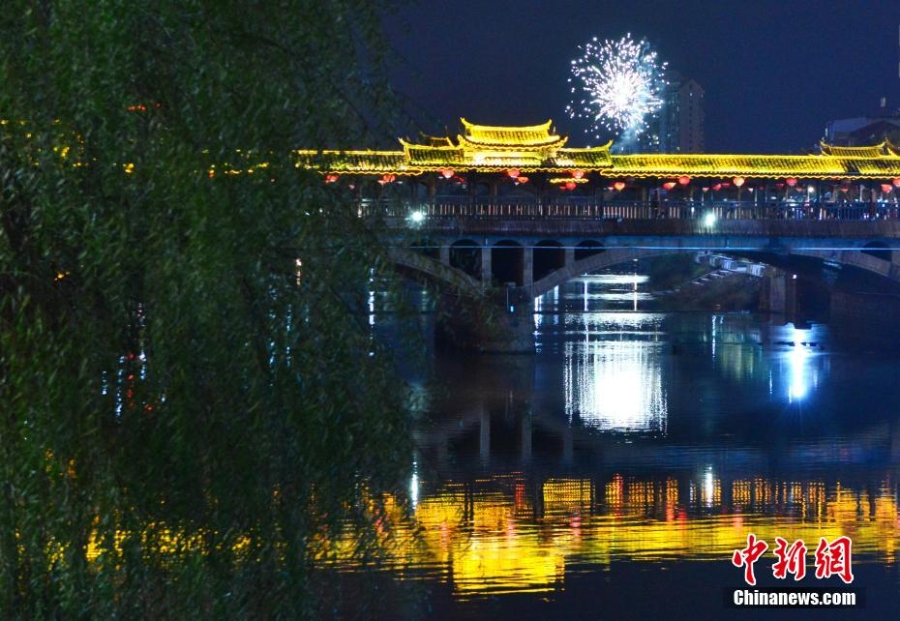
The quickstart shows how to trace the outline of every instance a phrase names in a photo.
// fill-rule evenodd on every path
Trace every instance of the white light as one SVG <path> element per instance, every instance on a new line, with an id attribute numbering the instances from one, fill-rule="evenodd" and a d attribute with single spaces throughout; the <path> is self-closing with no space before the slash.
<path id="1" fill-rule="evenodd" d="M 410 501 L 412 509 L 415 510 L 418 504 L 419 498 L 419 480 L 417 472 L 417 464 L 414 460 L 413 465 L 413 471 L 410 483 Z"/>
<path id="2" fill-rule="evenodd" d="M 409 216 L 413 223 L 418 224 L 424 220 L 425 216 L 424 212 L 420 211 L 415 211 Z"/>
<path id="3" fill-rule="evenodd" d="M 704 474 L 703 479 L 703 494 L 706 506 L 710 507 L 713 505 L 715 492 L 715 478 L 710 466 Z"/>
<path id="4" fill-rule="evenodd" d="M 811 354 L 802 346 L 798 343 L 791 351 L 788 356 L 790 372 L 790 384 L 788 388 L 788 397 L 790 402 L 804 399 L 807 395 L 809 391 L 810 359 Z"/>
<path id="5" fill-rule="evenodd" d="M 709 212 L 704 216 L 703 223 L 706 227 L 713 227 L 716 221 L 716 216 L 713 212 Z"/>

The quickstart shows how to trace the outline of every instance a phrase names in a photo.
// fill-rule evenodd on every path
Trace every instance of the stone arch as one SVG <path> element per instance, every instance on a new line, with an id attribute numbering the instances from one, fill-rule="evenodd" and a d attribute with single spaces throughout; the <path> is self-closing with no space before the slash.
<path id="1" fill-rule="evenodd" d="M 892 250 L 886 243 L 879 241 L 873 241 L 865 244 L 860 252 L 888 262 L 892 261 Z"/>
<path id="2" fill-rule="evenodd" d="M 599 254 L 605 251 L 603 243 L 595 240 L 584 240 L 576 244 L 574 251 L 574 259 L 577 261 L 589 258 L 594 255 Z"/>
<path id="3" fill-rule="evenodd" d="M 524 247 L 517 241 L 507 239 L 496 242 L 491 249 L 491 273 L 493 280 L 502 285 L 506 283 L 515 283 L 515 287 L 522 286 L 524 282 Z"/>
<path id="4" fill-rule="evenodd" d="M 464 239 L 454 242 L 449 249 L 449 263 L 450 267 L 458 269 L 470 276 L 474 278 L 480 278 L 482 270 L 482 248 L 476 241 L 469 239 Z"/>
<path id="5" fill-rule="evenodd" d="M 834 251 L 809 249 L 788 253 L 793 255 L 809 257 L 853 267 L 885 277 L 895 282 L 900 282 L 900 269 L 897 265 L 859 250 L 848 250 Z"/>
<path id="6" fill-rule="evenodd" d="M 553 240 L 542 240 L 535 245 L 533 249 L 533 279 L 538 280 L 565 266 L 565 250 L 561 242 Z"/>
<path id="7" fill-rule="evenodd" d="M 431 239 L 427 238 L 423 238 L 410 243 L 410 249 L 423 255 L 436 260 L 439 260 L 440 256 L 440 249 L 438 243 Z"/>
<path id="8" fill-rule="evenodd" d="M 395 248 L 389 251 L 389 257 L 394 265 L 404 270 L 409 270 L 430 280 L 447 286 L 459 292 L 469 293 L 475 295 L 481 295 L 481 283 L 473 277 L 459 269 L 445 265 L 438 261 L 422 254 L 414 249 Z"/>
<path id="9" fill-rule="evenodd" d="M 533 298 L 538 297 L 573 278 L 608 267 L 636 259 L 646 258 L 678 252 L 678 249 L 647 249 L 617 248 L 576 261 L 569 265 L 557 270 L 534 282 L 530 293 Z"/>

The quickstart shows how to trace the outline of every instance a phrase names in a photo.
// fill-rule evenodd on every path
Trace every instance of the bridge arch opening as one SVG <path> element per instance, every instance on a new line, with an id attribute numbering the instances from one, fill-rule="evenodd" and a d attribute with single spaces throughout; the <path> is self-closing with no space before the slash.
<path id="1" fill-rule="evenodd" d="M 524 249 L 522 245 L 512 240 L 503 240 L 496 243 L 491 250 L 491 257 L 492 277 L 497 283 L 501 284 L 514 282 L 516 286 L 522 286 L 524 282 Z"/>
<path id="2" fill-rule="evenodd" d="M 866 244 L 861 251 L 862 253 L 890 262 L 892 259 L 892 250 L 885 242 L 874 241 Z"/>
<path id="3" fill-rule="evenodd" d="M 426 238 L 414 242 L 410 244 L 410 249 L 416 252 L 432 259 L 439 260 L 440 256 L 440 249 L 438 244 L 432 240 Z"/>
<path id="4" fill-rule="evenodd" d="M 560 242 L 549 240 L 543 240 L 535 245 L 533 252 L 533 279 L 538 280 L 546 276 L 556 270 L 565 267 L 565 250 Z"/>
<path id="5" fill-rule="evenodd" d="M 481 246 L 473 240 L 469 239 L 457 240 L 452 244 L 449 250 L 449 262 L 451 267 L 456 268 L 475 278 L 480 278 L 482 270 L 482 255 Z"/>
<path id="6" fill-rule="evenodd" d="M 602 243 L 595 240 L 585 240 L 577 244 L 574 250 L 574 260 L 577 261 L 588 258 L 597 254 L 599 254 L 605 251 L 605 249 Z"/>

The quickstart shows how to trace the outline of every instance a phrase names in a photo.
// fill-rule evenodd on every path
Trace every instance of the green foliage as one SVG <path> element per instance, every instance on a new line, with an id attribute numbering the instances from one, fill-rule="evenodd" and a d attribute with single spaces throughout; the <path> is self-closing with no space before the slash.
<path id="1" fill-rule="evenodd" d="M 377 243 L 349 204 L 312 174 L 295 169 L 289 150 L 302 146 L 342 146 L 380 136 L 388 125 L 391 96 L 384 77 L 386 47 L 379 32 L 389 1 L 272 2 L 9 0 L 0 14 L 0 478 L 0 619 L 203 618 L 306 618 L 317 613 L 317 554 L 346 518 L 358 522 L 361 554 L 378 554 L 366 532 L 365 491 L 383 489 L 400 475 L 409 455 L 402 387 L 359 314 L 369 279 L 388 274 Z"/>

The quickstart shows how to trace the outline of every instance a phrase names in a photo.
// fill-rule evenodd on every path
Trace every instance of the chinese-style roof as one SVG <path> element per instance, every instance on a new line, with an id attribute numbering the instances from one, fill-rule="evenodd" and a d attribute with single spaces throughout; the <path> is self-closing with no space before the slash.
<path id="1" fill-rule="evenodd" d="M 509 148 L 518 149 L 531 147 L 562 146 L 567 139 L 551 133 L 552 120 L 539 125 L 516 127 L 509 127 L 478 125 L 469 122 L 464 118 L 459 119 L 464 127 L 464 134 L 458 137 L 459 143 L 476 147 Z"/>
<path id="2" fill-rule="evenodd" d="M 464 131 L 455 141 L 449 137 L 422 136 L 420 142 L 400 141 L 402 151 L 297 151 L 298 166 L 316 169 L 324 173 L 391 174 L 414 175 L 451 169 L 457 172 L 475 171 L 499 172 L 513 168 L 526 172 L 566 173 L 575 170 L 598 173 L 605 177 L 672 178 L 683 176 L 713 178 L 735 176 L 751 178 L 776 178 L 797 177 L 815 179 L 900 178 L 900 148 L 887 142 L 865 147 L 843 147 L 821 144 L 820 153 L 803 155 L 685 154 L 641 154 L 619 155 L 610 153 L 611 143 L 593 148 L 569 148 L 565 146 L 567 138 L 553 133 L 551 120 L 539 125 L 520 127 L 504 127 L 477 125 L 461 118 Z"/>
<path id="3" fill-rule="evenodd" d="M 877 158 L 885 154 L 886 141 L 876 145 L 866 146 L 857 146 L 849 147 L 829 145 L 820 141 L 820 147 L 823 154 L 840 157 Z"/>

